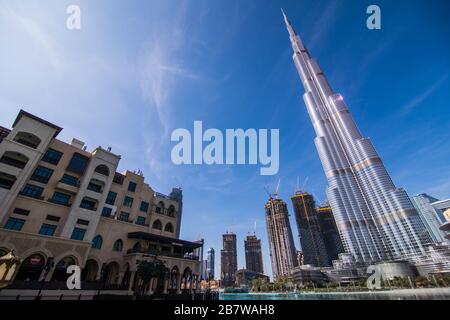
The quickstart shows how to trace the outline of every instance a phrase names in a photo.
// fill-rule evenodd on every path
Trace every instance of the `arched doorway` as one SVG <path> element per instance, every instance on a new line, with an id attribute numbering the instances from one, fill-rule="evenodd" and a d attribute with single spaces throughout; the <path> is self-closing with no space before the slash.
<path id="1" fill-rule="evenodd" d="M 51 281 L 64 282 L 65 282 L 70 275 L 66 272 L 68 267 L 72 265 L 76 265 L 75 259 L 71 256 L 67 256 L 59 261 L 56 265 L 52 276 Z"/>
<path id="2" fill-rule="evenodd" d="M 21 265 L 18 273 L 15 280 L 24 281 L 38 281 L 43 270 L 45 265 L 45 257 L 40 254 L 33 254 L 24 260 Z"/>
<path id="3" fill-rule="evenodd" d="M 104 284 L 107 286 L 113 286 L 117 284 L 119 275 L 119 270 L 120 268 L 118 263 L 116 262 L 110 262 L 105 268 L 105 269 L 103 277 Z"/>
<path id="4" fill-rule="evenodd" d="M 81 276 L 81 281 L 95 281 L 98 273 L 99 266 L 97 262 L 93 259 L 88 259 L 85 265 L 85 266 L 82 271 Z"/>
<path id="5" fill-rule="evenodd" d="M 184 291 L 188 291 L 191 289 L 192 281 L 192 270 L 188 267 L 186 267 L 183 273 L 181 284 L 181 290 Z"/>
<path id="6" fill-rule="evenodd" d="M 174 266 L 170 272 L 169 279 L 169 284 L 168 289 L 170 293 L 176 293 L 178 288 L 177 287 L 178 280 L 180 276 L 180 272 L 177 266 Z"/>
<path id="7" fill-rule="evenodd" d="M 121 287 L 122 286 L 124 288 L 129 288 L 130 283 L 130 279 L 131 275 L 130 268 L 129 264 L 127 262 L 125 271 L 126 270 L 122 279 Z"/>

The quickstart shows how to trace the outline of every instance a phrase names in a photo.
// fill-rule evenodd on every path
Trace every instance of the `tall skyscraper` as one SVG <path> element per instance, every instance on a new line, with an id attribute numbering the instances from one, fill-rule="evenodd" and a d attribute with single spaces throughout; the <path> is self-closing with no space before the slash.
<path id="1" fill-rule="evenodd" d="M 342 96 L 333 92 L 316 60 L 312 58 L 301 40 L 283 13 L 294 53 L 293 59 L 305 90 L 303 98 L 316 133 L 315 143 L 328 181 L 327 196 L 340 231 L 345 251 L 353 256 L 357 262 L 368 263 L 405 257 L 403 255 L 421 253 L 427 245 L 431 243 L 431 238 L 407 194 L 403 189 L 395 186 L 370 140 L 362 136 L 353 119 Z"/>
<path id="2" fill-rule="evenodd" d="M 439 229 L 445 220 L 441 212 L 435 209 L 432 204 L 439 201 L 439 200 L 429 195 L 424 193 L 425 194 L 420 194 L 413 197 L 413 202 L 417 210 L 429 232 L 432 238 L 435 243 L 446 242 L 445 235 L 443 231 Z"/>
<path id="3" fill-rule="evenodd" d="M 237 270 L 237 256 L 236 235 L 233 233 L 227 233 L 223 235 L 223 248 L 221 251 L 221 274 L 222 286 L 226 287 L 234 285 L 235 281 L 235 274 Z"/>
<path id="4" fill-rule="evenodd" d="M 315 208 L 315 202 L 313 196 L 306 192 L 298 191 L 291 197 L 294 210 L 299 236 L 299 238 L 303 254 L 304 264 L 320 267 L 330 266 L 329 261 Z"/>
<path id="5" fill-rule="evenodd" d="M 213 280 L 215 276 L 215 251 L 213 248 L 209 248 L 207 254 L 207 277 L 209 280 Z"/>
<path id="6" fill-rule="evenodd" d="M 279 199 L 270 198 L 265 205 L 267 230 L 268 230 L 268 238 L 272 268 L 274 278 L 290 275 L 293 268 L 298 266 L 298 261 L 291 228 L 289 220 L 289 216 L 286 204 L 283 200 Z"/>
<path id="7" fill-rule="evenodd" d="M 336 224 L 331 207 L 327 206 L 316 207 L 316 213 L 318 220 L 321 232 L 322 237 L 325 247 L 327 253 L 328 263 L 331 267 L 333 260 L 337 260 L 339 254 L 344 252 L 341 240 Z"/>
<path id="8" fill-rule="evenodd" d="M 183 199 L 182 188 L 180 187 L 174 187 L 176 188 L 172 188 L 172 190 L 170 194 L 169 193 L 169 197 L 177 201 L 179 205 L 179 220 L 177 224 L 177 227 L 176 232 L 178 238 L 180 235 L 181 227 L 181 223 L 180 223 L 182 215 Z"/>
<path id="9" fill-rule="evenodd" d="M 244 242 L 245 250 L 246 268 L 247 270 L 263 274 L 264 273 L 263 268 L 263 263 L 261 245 L 261 240 L 256 237 L 256 235 L 248 235 Z"/>

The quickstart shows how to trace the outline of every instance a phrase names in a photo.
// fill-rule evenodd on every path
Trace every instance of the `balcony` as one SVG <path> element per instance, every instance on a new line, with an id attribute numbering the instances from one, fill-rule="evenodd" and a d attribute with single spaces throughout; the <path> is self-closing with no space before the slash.
<path id="1" fill-rule="evenodd" d="M 79 187 L 79 185 L 76 186 L 65 183 L 65 182 L 60 181 L 56 184 L 56 188 L 70 192 L 70 193 L 74 194 L 78 193 Z"/>
<path id="2" fill-rule="evenodd" d="M 154 249 L 147 249 L 137 248 L 133 248 L 126 251 L 126 254 L 144 254 L 157 256 L 164 257 L 170 257 L 189 260 L 197 261 L 199 260 L 199 256 L 191 255 L 185 255 L 181 253 L 163 252 L 158 251 Z"/>

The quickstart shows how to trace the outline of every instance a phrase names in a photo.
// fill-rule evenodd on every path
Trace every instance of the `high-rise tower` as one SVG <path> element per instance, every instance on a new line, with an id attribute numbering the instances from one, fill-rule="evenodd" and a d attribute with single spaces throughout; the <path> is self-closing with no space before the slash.
<path id="1" fill-rule="evenodd" d="M 271 197 L 265 205 L 266 215 L 266 221 L 268 233 L 268 238 L 272 268 L 274 278 L 290 275 L 293 268 L 298 266 L 298 262 L 291 228 L 286 203 L 280 199 L 275 199 Z"/>
<path id="2" fill-rule="evenodd" d="M 305 90 L 303 98 L 316 133 L 315 143 L 328 181 L 327 195 L 339 229 L 345 251 L 353 255 L 357 262 L 369 263 L 384 260 L 400 258 L 408 254 L 414 254 L 422 252 L 425 246 L 431 243 L 431 239 L 406 192 L 394 185 L 380 158 L 369 139 L 362 136 L 350 114 L 342 95 L 333 92 L 316 60 L 311 57 L 308 51 L 283 12 L 284 19 L 288 30 L 293 50 L 293 59 Z"/>
<path id="3" fill-rule="evenodd" d="M 237 253 L 236 238 L 236 234 L 227 232 L 227 233 L 223 235 L 223 248 L 221 251 L 221 274 L 222 286 L 226 287 L 234 285 L 235 281 L 235 276 L 237 269 Z"/>
<path id="4" fill-rule="evenodd" d="M 263 268 L 263 263 L 261 245 L 261 240 L 256 237 L 256 235 L 248 235 L 244 241 L 246 266 L 246 269 L 251 271 L 263 274 L 264 273 Z"/>
<path id="5" fill-rule="evenodd" d="M 207 253 L 207 266 L 206 271 L 208 281 L 209 280 L 214 280 L 215 276 L 215 251 L 213 248 L 209 248 L 209 249 Z"/>

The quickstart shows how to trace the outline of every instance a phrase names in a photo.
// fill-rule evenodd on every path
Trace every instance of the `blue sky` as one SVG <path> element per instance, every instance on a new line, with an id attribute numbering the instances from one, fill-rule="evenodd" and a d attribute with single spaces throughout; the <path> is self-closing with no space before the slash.
<path id="1" fill-rule="evenodd" d="M 216 276 L 220 269 L 221 234 L 228 230 L 238 234 L 239 267 L 245 266 L 243 239 L 256 226 L 256 234 L 263 239 L 265 271 L 271 273 L 263 205 L 267 199 L 264 186 L 274 189 L 277 178 L 281 179 L 280 196 L 287 201 L 292 214 L 289 197 L 295 190 L 297 176 L 303 181 L 309 176 L 305 189 L 315 195 L 319 202 L 325 201 L 326 181 L 313 143 L 314 133 L 302 100 L 303 90 L 291 59 L 292 53 L 280 10 L 282 6 L 312 54 L 317 58 L 335 91 L 343 94 L 362 133 L 372 138 L 395 183 L 406 188 L 410 195 L 425 192 L 439 198 L 450 197 L 450 30 L 448 1 L 358 1 L 354 0 L 332 1 L 241 1 L 78 1 L 1 1 L 0 6 L 0 87 L 1 125 L 10 127 L 20 107 L 63 127 L 59 138 L 69 142 L 73 136 L 86 142 L 90 150 L 99 145 L 112 146 L 113 151 L 122 155 L 120 169 L 141 170 L 154 190 L 166 193 L 174 186 L 181 185 L 184 190 L 184 212 L 181 237 L 190 240 L 205 237 L 207 247 L 216 248 Z M 177 128 L 192 129 L 194 120 L 202 120 L 204 128 L 280 128 L 280 175 L 269 177 L 259 176 L 259 166 L 174 166 L 170 159 L 170 133 Z M 366 9 L 369 4 L 378 4 L 382 11 L 382 30 L 371 31 L 366 28 Z M 81 7 L 81 30 L 71 31 L 66 28 L 66 7 L 75 3 Z M 296 243 L 299 248 L 295 220 L 290 218 Z"/>

